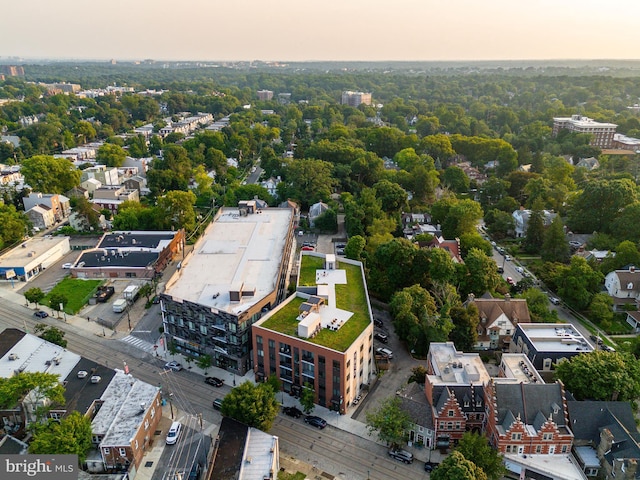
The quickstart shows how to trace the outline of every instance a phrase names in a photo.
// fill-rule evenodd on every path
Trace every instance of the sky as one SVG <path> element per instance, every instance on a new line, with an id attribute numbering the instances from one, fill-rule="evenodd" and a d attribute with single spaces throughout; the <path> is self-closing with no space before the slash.
<path id="1" fill-rule="evenodd" d="M 8 57 L 66 59 L 246 61 L 439 61 L 579 59 L 640 59 L 640 28 L 636 25 L 640 14 L 640 0 L 439 0 L 96 0 L 5 0 L 0 11 L 0 59 Z"/>

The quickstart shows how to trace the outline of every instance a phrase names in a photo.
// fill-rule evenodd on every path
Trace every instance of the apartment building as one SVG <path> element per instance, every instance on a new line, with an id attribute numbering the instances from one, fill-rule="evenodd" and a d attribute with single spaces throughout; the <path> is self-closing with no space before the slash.
<path id="1" fill-rule="evenodd" d="M 605 123 L 597 122 L 590 118 L 579 115 L 573 115 L 570 117 L 554 117 L 553 132 L 554 137 L 560 130 L 565 129 L 578 133 L 584 133 L 592 135 L 592 139 L 590 145 L 603 149 L 608 148 L 612 148 L 617 125 L 612 123 Z"/>
<path id="2" fill-rule="evenodd" d="M 161 297 L 164 328 L 169 341 L 179 352 L 196 357 L 209 354 L 214 365 L 242 375 L 251 369 L 251 326 L 285 298 L 294 250 L 294 215 L 291 209 L 270 208 L 258 209 L 255 201 L 242 201 L 237 208 L 221 208 L 213 221 L 169 281 Z"/>
<path id="3" fill-rule="evenodd" d="M 365 386 L 369 384 L 375 371 L 373 352 L 373 322 L 362 262 L 345 259 L 337 260 L 334 254 L 323 255 L 313 252 L 302 252 L 297 292 L 266 315 L 253 327 L 253 363 L 257 381 L 262 381 L 275 374 L 282 383 L 284 391 L 297 396 L 304 387 L 313 389 L 316 403 L 344 414 Z"/>
<path id="4" fill-rule="evenodd" d="M 360 104 L 371 105 L 372 101 L 372 97 L 371 93 L 358 92 L 352 91 L 343 91 L 341 99 L 341 104 L 350 106 L 354 107 L 358 107 Z"/>

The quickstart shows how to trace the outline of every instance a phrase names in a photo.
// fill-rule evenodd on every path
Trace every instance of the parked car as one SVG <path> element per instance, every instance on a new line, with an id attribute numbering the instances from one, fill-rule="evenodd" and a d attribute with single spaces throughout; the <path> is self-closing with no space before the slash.
<path id="1" fill-rule="evenodd" d="M 319 429 L 323 429 L 326 427 L 327 423 L 325 420 L 320 417 L 316 416 L 308 416 L 304 418 L 305 423 L 306 423 Z"/>
<path id="2" fill-rule="evenodd" d="M 501 266 L 499 266 L 497 267 L 497 271 L 499 274 L 503 274 L 504 272 L 504 268 Z"/>
<path id="3" fill-rule="evenodd" d="M 427 461 L 426 463 L 425 461 L 424 471 L 427 472 L 431 472 L 440 464 L 436 462 Z"/>
<path id="4" fill-rule="evenodd" d="M 213 400 L 213 408 L 217 410 L 221 410 L 223 399 L 217 398 Z"/>
<path id="5" fill-rule="evenodd" d="M 601 346 L 602 350 L 609 352 L 615 352 L 616 350 L 614 348 L 607 345 L 603 345 Z"/>
<path id="6" fill-rule="evenodd" d="M 172 445 L 176 443 L 178 439 L 182 429 L 182 426 L 180 422 L 173 422 L 167 434 L 166 440 L 166 444 L 168 445 Z"/>
<path id="7" fill-rule="evenodd" d="M 315 249 L 314 247 L 308 246 L 304 246 L 300 249 L 303 251 L 314 251 Z"/>
<path id="8" fill-rule="evenodd" d="M 549 299 L 551 303 L 555 305 L 559 305 L 560 304 L 560 300 L 558 298 L 551 296 L 550 295 Z"/>
<path id="9" fill-rule="evenodd" d="M 383 321 L 381 319 L 375 318 L 374 319 L 374 325 L 377 327 L 383 327 Z"/>
<path id="10" fill-rule="evenodd" d="M 74 263 L 64 263 L 62 266 L 63 269 L 68 269 L 72 268 L 73 264 Z"/>
<path id="11" fill-rule="evenodd" d="M 283 413 L 291 417 L 298 418 L 299 418 L 304 414 L 301 410 L 297 408 L 292 406 L 293 407 L 284 407 L 283 409 Z"/>
<path id="12" fill-rule="evenodd" d="M 512 277 L 508 276 L 506 279 L 507 283 L 510 285 L 514 286 L 516 283 Z"/>
<path id="13" fill-rule="evenodd" d="M 393 359 L 393 352 L 390 350 L 386 348 L 377 348 L 376 350 L 376 354 L 387 358 L 389 359 Z"/>
<path id="14" fill-rule="evenodd" d="M 518 273 L 523 274 L 524 274 L 524 269 L 521 267 L 519 266 L 515 268 Z"/>
<path id="15" fill-rule="evenodd" d="M 387 452 L 391 457 L 401 461 L 407 464 L 409 464 L 413 462 L 413 454 L 409 452 L 404 450 L 391 449 Z"/>
<path id="16" fill-rule="evenodd" d="M 169 361 L 171 362 L 167 362 L 164 367 L 167 369 L 175 371 L 181 371 L 183 368 L 181 364 L 179 362 L 175 361 Z"/>
<path id="17" fill-rule="evenodd" d="M 206 383 L 213 386 L 218 387 L 220 387 L 224 385 L 224 384 L 223 380 L 216 377 L 206 377 L 205 382 Z"/>
<path id="18" fill-rule="evenodd" d="M 511 256 L 507 254 L 506 256 L 505 254 L 505 259 L 506 261 L 510 261 L 512 260 Z"/>
<path id="19" fill-rule="evenodd" d="M 88 376 L 88 372 L 84 370 L 81 370 L 77 372 L 77 378 L 82 379 L 86 378 Z"/>
<path id="20" fill-rule="evenodd" d="M 340 256 L 344 256 L 345 254 L 345 250 L 343 249 L 337 249 L 336 252 L 336 254 Z"/>
<path id="21" fill-rule="evenodd" d="M 37 310 L 39 311 L 34 312 L 34 316 L 38 317 L 39 318 L 45 318 L 49 316 L 47 312 L 41 310 Z"/>
<path id="22" fill-rule="evenodd" d="M 375 333 L 374 338 L 379 341 L 383 343 L 387 343 L 388 342 L 388 338 L 387 334 L 383 333 Z"/>

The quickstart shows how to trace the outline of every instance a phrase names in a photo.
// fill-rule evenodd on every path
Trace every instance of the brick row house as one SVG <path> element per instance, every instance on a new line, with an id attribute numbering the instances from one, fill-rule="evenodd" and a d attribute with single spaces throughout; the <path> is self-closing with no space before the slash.
<path id="1" fill-rule="evenodd" d="M 485 386 L 486 410 L 486 418 L 485 431 L 490 442 L 501 454 L 567 454 L 571 451 L 573 436 L 569 423 L 564 389 L 561 383 L 546 384 L 534 383 L 500 383 L 492 380 Z"/>

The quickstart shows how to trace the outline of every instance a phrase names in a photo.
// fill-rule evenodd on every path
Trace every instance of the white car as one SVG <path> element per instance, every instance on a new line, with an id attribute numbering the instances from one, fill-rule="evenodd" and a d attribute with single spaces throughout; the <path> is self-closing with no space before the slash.
<path id="1" fill-rule="evenodd" d="M 517 268 L 516 266 L 516 271 L 521 274 L 525 273 L 524 272 L 524 269 L 523 268 L 518 266 Z"/>
<path id="2" fill-rule="evenodd" d="M 63 269 L 68 269 L 72 268 L 73 264 L 74 263 L 64 263 L 62 266 Z"/>

